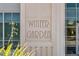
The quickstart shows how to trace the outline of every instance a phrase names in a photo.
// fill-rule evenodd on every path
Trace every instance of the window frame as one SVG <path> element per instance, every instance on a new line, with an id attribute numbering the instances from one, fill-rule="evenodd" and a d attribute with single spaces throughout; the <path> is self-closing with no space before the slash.
<path id="1" fill-rule="evenodd" d="M 0 42 L 2 41 L 2 47 L 5 47 L 5 40 L 6 42 L 5 37 L 5 23 L 4 14 L 7 13 L 11 13 L 11 21 L 12 19 L 12 14 L 15 13 L 19 13 L 19 21 L 16 23 L 19 23 L 19 33 L 20 31 L 20 12 L 1 12 L 0 13 L 2 13 L 2 23 L 1 21 L 2 25 L 3 28 L 1 29 L 3 29 L 2 34 L 3 32 L 2 36 L 3 34 L 2 40 Z M 18 41 L 20 44 L 20 33 L 19 35 L 19 40 L 15 40 L 13 40 L 17 42 Z M 17 20 L 16 19 L 16 21 L 17 21 Z"/>

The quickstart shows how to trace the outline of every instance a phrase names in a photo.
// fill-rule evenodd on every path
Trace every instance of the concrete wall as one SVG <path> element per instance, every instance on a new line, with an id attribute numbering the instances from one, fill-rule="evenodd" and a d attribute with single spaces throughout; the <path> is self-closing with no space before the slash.
<path id="1" fill-rule="evenodd" d="M 21 31 L 21 37 L 20 35 L 21 39 L 21 45 L 22 45 L 27 42 L 29 46 L 29 51 L 33 49 L 36 49 L 34 55 L 39 56 L 44 56 L 48 55 L 46 56 L 61 55 L 65 55 L 65 33 L 64 35 L 65 31 L 64 32 L 65 28 L 65 24 L 64 26 L 65 20 L 65 13 L 64 4 L 46 4 L 48 3 L 44 4 L 40 3 L 38 4 L 34 4 L 30 3 L 32 4 L 23 4 L 19 5 L 21 6 L 21 26 L 20 24 L 21 28 L 20 27 Z"/>
<path id="2" fill-rule="evenodd" d="M 0 12 L 20 12 L 20 4 L 18 3 L 0 3 Z"/>
<path id="3" fill-rule="evenodd" d="M 58 4 L 52 4 L 52 34 L 54 35 L 52 35 L 54 42 L 53 41 L 54 45 L 53 43 L 54 47 L 54 55 L 60 56 L 65 55 L 65 4 L 60 3 Z"/>

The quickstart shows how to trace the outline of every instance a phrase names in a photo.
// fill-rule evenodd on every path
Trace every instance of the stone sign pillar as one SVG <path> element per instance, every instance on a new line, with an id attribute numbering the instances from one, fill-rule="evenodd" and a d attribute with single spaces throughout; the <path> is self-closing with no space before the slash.
<path id="1" fill-rule="evenodd" d="M 38 3 L 38 4 L 37 3 L 27 3 L 27 4 L 21 4 L 21 44 L 23 44 L 24 42 L 27 42 L 29 44 L 29 51 L 33 49 L 37 49 L 35 50 L 35 54 L 34 55 L 36 55 L 36 56 L 53 56 L 53 55 L 56 55 L 57 52 L 58 52 L 59 50 L 56 49 L 57 48 L 57 46 L 60 46 L 57 44 L 58 41 L 59 43 L 63 43 L 61 42 L 62 38 L 61 38 L 61 35 L 65 36 L 62 34 L 61 33 L 63 33 L 63 30 L 61 26 L 64 26 L 63 24 L 65 23 L 62 23 L 61 25 L 59 25 L 60 23 L 58 23 L 58 21 L 62 21 L 63 22 L 62 20 L 59 19 L 65 19 L 61 15 L 58 14 L 57 16 L 57 12 L 59 12 L 60 14 L 63 14 L 63 12 L 61 13 L 61 11 L 56 10 L 56 9 L 62 10 L 63 8 L 62 7 L 61 4 L 58 4 L 60 8 L 58 8 L 58 6 L 54 6 L 55 4 L 54 5 L 53 4 L 49 4 L 49 3 Z M 59 33 L 57 33 L 58 31 L 57 29 L 59 29 L 60 30 L 60 34 Z M 54 27 L 53 26 L 57 26 L 57 29 Z M 56 17 L 59 17 L 59 18 L 56 18 Z M 61 32 L 61 29 L 62 29 L 62 32 Z M 62 47 L 60 47 L 60 50 Z M 53 17 L 54 15 L 55 17 Z M 60 26 L 58 27 L 58 25 Z M 58 35 L 60 35 L 60 37 Z M 58 37 L 57 39 L 56 37 Z M 54 31 L 57 31 L 57 32 Z M 62 4 L 62 5 L 64 5 Z M 55 9 L 55 8 L 57 8 Z M 54 11 L 56 11 L 54 12 Z M 55 22 L 57 22 L 55 23 Z M 58 38 L 60 38 L 58 39 Z M 57 41 L 57 40 L 59 40 Z M 60 55 L 58 54 L 58 55 Z M 60 16 L 60 17 L 59 16 Z M 56 47 L 55 46 L 56 46 Z M 56 49 L 56 50 L 55 49 Z M 57 52 L 56 52 L 57 51 Z M 56 53 L 55 52 L 56 52 Z"/>

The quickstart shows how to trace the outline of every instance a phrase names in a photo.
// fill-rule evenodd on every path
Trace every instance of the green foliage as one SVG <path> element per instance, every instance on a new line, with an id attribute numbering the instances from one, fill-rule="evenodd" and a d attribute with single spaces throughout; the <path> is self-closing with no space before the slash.
<path id="1" fill-rule="evenodd" d="M 11 43 L 9 44 L 8 45 L 6 49 L 2 48 L 0 48 L 0 56 L 31 56 L 32 55 L 32 51 L 28 52 L 26 52 L 27 48 L 28 47 L 23 47 L 19 48 L 19 44 L 13 52 L 12 49 L 12 43 Z"/>
<path id="2" fill-rule="evenodd" d="M 18 35 L 17 31 L 19 30 L 14 26 L 17 25 L 15 22 L 12 22 L 10 23 L 11 27 L 11 34 L 9 39 L 8 44 L 5 50 L 5 47 L 0 48 L 0 56 L 31 56 L 33 52 L 34 51 L 27 52 L 27 50 L 26 52 L 27 48 L 25 44 L 23 47 L 20 47 L 18 44 L 15 50 L 12 49 L 13 45 L 11 42 L 12 38 L 13 40 L 14 34 L 17 35 Z"/>
<path id="3" fill-rule="evenodd" d="M 8 45 L 6 50 L 4 50 L 4 56 L 6 56 L 10 55 L 12 46 L 12 44 L 10 44 Z"/>

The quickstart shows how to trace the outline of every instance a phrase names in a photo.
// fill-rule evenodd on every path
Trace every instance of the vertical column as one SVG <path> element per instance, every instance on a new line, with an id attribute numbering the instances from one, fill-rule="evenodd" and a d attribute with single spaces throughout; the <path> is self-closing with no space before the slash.
<path id="1" fill-rule="evenodd" d="M 65 54 L 65 4 L 61 3 L 63 4 L 58 4 L 60 3 L 56 4 L 52 4 L 52 38 L 54 42 L 53 41 L 54 51 L 53 55 L 62 56 L 66 55 Z"/>
<path id="2" fill-rule="evenodd" d="M 20 39 L 21 47 L 23 45 L 25 41 L 25 36 L 26 38 L 25 33 L 26 28 L 25 30 L 25 24 L 26 26 L 25 22 L 26 18 L 25 20 L 26 15 L 25 10 L 26 10 L 25 7 L 25 3 L 21 4 L 20 5 Z"/>

